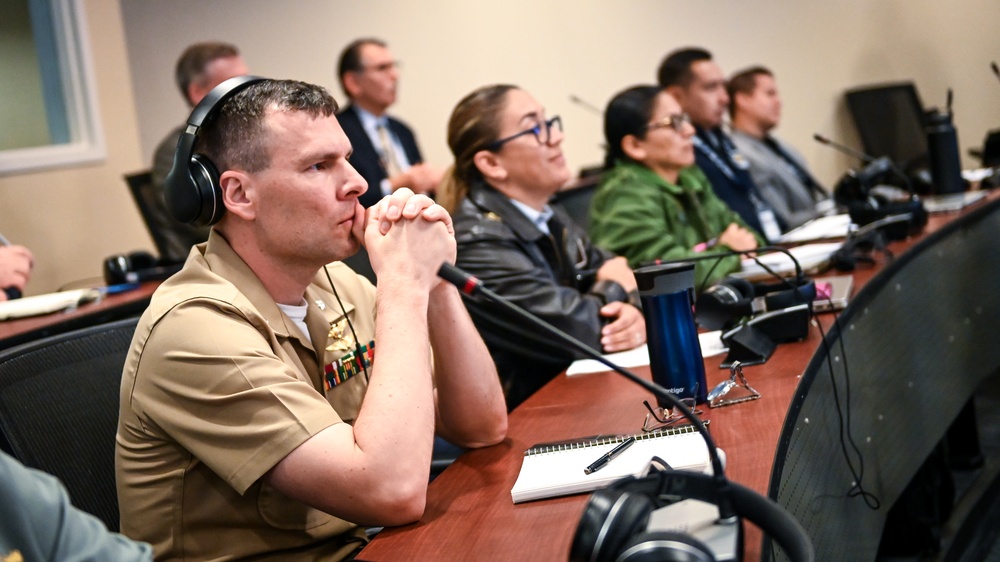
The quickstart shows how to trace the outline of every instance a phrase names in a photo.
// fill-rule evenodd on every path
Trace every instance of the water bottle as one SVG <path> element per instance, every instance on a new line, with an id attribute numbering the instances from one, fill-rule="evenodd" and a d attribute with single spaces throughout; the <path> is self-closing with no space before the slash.
<path id="1" fill-rule="evenodd" d="M 703 358 L 693 316 L 692 299 L 695 279 L 693 262 L 648 266 L 634 271 L 637 282 L 646 324 L 648 348 L 653 381 L 681 399 L 701 403 L 706 401 L 707 387 Z M 669 408 L 673 405 L 658 398 L 659 407 Z"/>
<path id="2" fill-rule="evenodd" d="M 929 162 L 933 187 L 932 192 L 936 194 L 944 194 L 959 193 L 965 190 L 964 182 L 961 176 L 961 169 L 956 131 L 953 125 L 951 111 L 932 110 L 925 115 L 925 131 L 927 138 Z"/>

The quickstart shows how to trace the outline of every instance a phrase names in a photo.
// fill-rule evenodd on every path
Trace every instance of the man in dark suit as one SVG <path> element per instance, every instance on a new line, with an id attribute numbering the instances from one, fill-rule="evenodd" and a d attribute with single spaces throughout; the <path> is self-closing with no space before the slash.
<path id="1" fill-rule="evenodd" d="M 739 152 L 731 139 L 722 129 L 723 118 L 729 102 L 725 78 L 709 52 L 699 48 L 687 48 L 672 52 L 663 61 L 658 71 L 658 83 L 678 101 L 696 129 L 696 135 L 692 138 L 695 148 L 696 164 L 707 176 L 716 194 L 749 225 L 773 242 L 785 227 L 760 192 L 749 172 L 749 163 Z"/>
<path id="2" fill-rule="evenodd" d="M 341 54 L 338 69 L 338 75 L 341 85 L 351 102 L 338 116 L 339 123 L 350 140 L 353 151 L 350 162 L 369 184 L 369 190 L 358 199 L 367 208 L 400 187 L 408 187 L 418 193 L 432 194 L 441 178 L 441 171 L 424 163 L 413 132 L 402 122 L 387 115 L 386 111 L 395 102 L 399 74 L 397 64 L 385 43 L 379 39 L 366 38 L 353 41 Z"/>

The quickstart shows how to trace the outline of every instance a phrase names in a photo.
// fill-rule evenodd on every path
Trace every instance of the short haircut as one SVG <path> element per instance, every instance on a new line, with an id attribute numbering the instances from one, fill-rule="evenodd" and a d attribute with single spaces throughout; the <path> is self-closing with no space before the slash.
<path id="1" fill-rule="evenodd" d="M 220 172 L 236 168 L 251 174 L 266 169 L 270 164 L 269 134 L 264 119 L 269 110 L 305 112 L 313 118 L 334 116 L 338 108 L 335 100 L 323 87 L 298 81 L 284 80 L 265 80 L 246 87 L 225 101 L 222 106 L 214 111 L 211 118 L 204 124 L 199 134 L 195 152 L 207 156 Z"/>
<path id="2" fill-rule="evenodd" d="M 188 89 L 191 84 L 205 80 L 205 71 L 208 65 L 216 59 L 236 57 L 241 56 L 236 46 L 228 43 L 218 42 L 202 42 L 188 46 L 178 60 L 175 69 L 175 82 L 185 100 L 190 104 L 191 102 L 188 96 Z"/>
<path id="3" fill-rule="evenodd" d="M 658 81 L 661 87 L 677 86 L 685 87 L 691 82 L 693 75 L 691 68 L 695 62 L 712 60 L 712 56 L 709 51 L 699 48 L 684 48 L 673 52 L 663 59 L 657 73 Z"/>
<path id="4" fill-rule="evenodd" d="M 733 117 L 736 107 L 735 96 L 737 93 L 746 95 L 752 93 L 756 87 L 757 77 L 763 75 L 773 77 L 773 73 L 765 67 L 761 66 L 754 66 L 738 72 L 733 75 L 726 84 L 726 89 L 729 96 L 729 114 Z"/>
<path id="5" fill-rule="evenodd" d="M 362 72 L 364 68 L 361 58 L 361 52 L 364 46 L 371 45 L 375 45 L 383 48 L 387 47 L 387 43 L 379 39 L 370 37 L 357 39 L 352 42 L 343 50 L 339 59 L 337 70 L 337 75 L 342 89 L 346 95 L 347 91 L 344 85 L 344 76 L 349 72 Z"/>
<path id="6" fill-rule="evenodd" d="M 622 149 L 622 141 L 628 134 L 644 140 L 648 130 L 650 121 L 655 110 L 657 96 L 663 91 L 661 87 L 650 85 L 641 85 L 629 88 L 615 95 L 609 103 L 605 111 L 604 130 L 607 147 L 605 166 L 611 169 L 618 161 L 635 162 Z"/>

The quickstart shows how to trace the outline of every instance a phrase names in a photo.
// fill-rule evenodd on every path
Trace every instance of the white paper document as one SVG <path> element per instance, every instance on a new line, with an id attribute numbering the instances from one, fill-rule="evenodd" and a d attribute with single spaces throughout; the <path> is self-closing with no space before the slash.
<path id="1" fill-rule="evenodd" d="M 782 235 L 777 242 L 787 244 L 808 242 L 818 240 L 837 238 L 845 238 L 849 232 L 851 221 L 849 214 L 840 214 L 830 216 L 818 217 Z"/>
<path id="2" fill-rule="evenodd" d="M 100 295 L 100 290 L 91 288 L 65 291 L 21 298 L 0 303 L 0 320 L 14 319 L 44 314 L 72 308 L 84 303 L 97 299 Z"/>
<path id="3" fill-rule="evenodd" d="M 795 264 L 789 256 L 782 252 L 773 252 L 758 256 L 756 260 L 749 258 L 743 259 L 741 263 L 741 271 L 733 274 L 734 276 L 741 277 L 751 280 L 773 279 L 772 274 L 762 267 L 761 263 L 766 266 L 780 276 L 794 276 L 796 272 Z M 841 241 L 840 242 L 826 243 L 807 244 L 789 249 L 790 253 L 794 256 L 805 274 L 812 274 L 824 270 L 828 266 L 833 254 L 842 246 Z"/>
<path id="4" fill-rule="evenodd" d="M 514 503 L 591 491 L 605 487 L 627 476 L 642 476 L 649 470 L 652 457 L 658 457 L 674 469 L 702 472 L 710 472 L 710 460 L 705 442 L 692 426 L 680 426 L 634 436 L 636 441 L 602 468 L 588 474 L 584 470 L 601 456 L 623 441 L 627 436 L 587 438 L 561 443 L 535 445 L 526 451 L 518 477 L 510 492 Z"/>
<path id="5" fill-rule="evenodd" d="M 650 361 L 647 344 L 645 344 L 631 350 L 602 355 L 613 363 L 627 369 L 637 367 L 649 365 Z M 703 358 L 726 353 L 728 349 L 721 342 L 721 330 L 698 333 Z M 608 367 L 601 362 L 591 359 L 581 359 L 573 362 L 567 370 L 567 376 L 573 376 L 585 374 L 609 371 Z"/>

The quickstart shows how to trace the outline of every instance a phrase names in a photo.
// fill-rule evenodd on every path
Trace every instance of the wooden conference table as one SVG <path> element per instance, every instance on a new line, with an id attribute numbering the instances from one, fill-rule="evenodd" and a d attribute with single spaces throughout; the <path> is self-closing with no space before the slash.
<path id="1" fill-rule="evenodd" d="M 111 295 L 107 295 L 96 301 L 82 305 L 72 310 L 4 321 L 0 321 L 0 350 L 38 339 L 90 326 L 134 316 L 140 315 L 148 305 L 152 294 L 161 282 L 158 281 L 142 283 L 137 289 Z"/>
<path id="2" fill-rule="evenodd" d="M 495 446 L 467 452 L 430 484 L 425 513 L 418 523 L 384 530 L 359 554 L 361 560 L 567 560 L 572 537 L 589 496 L 583 494 L 513 505 L 509 494 L 520 468 L 523 451 L 534 444 L 604 433 L 635 433 L 640 431 L 646 413 L 642 400 L 655 400 L 648 392 L 612 372 L 569 377 L 560 375 L 510 413 L 507 439 Z M 779 345 L 766 364 L 744 368 L 749 383 L 763 395 L 761 399 L 716 409 L 703 408 L 703 418 L 711 421 L 710 430 L 718 446 L 727 452 L 727 477 L 766 496 L 781 429 L 800 377 L 822 340 L 820 330 L 814 322 L 805 341 Z M 995 191 L 986 198 L 958 213 L 932 215 L 923 233 L 915 239 L 892 242 L 887 249 L 898 256 L 919 240 L 964 214 L 1000 199 L 1000 192 Z M 761 532 L 748 522 L 746 526 L 746 560 L 760 559 Z M 855 293 L 886 264 L 886 258 L 877 254 L 875 267 L 861 267 L 854 272 Z M 729 373 L 719 368 L 722 355 L 705 359 L 708 388 L 727 378 Z M 833 314 L 820 314 L 815 319 L 828 331 L 834 319 Z M 649 378 L 649 367 L 634 369 L 637 374 Z"/>

